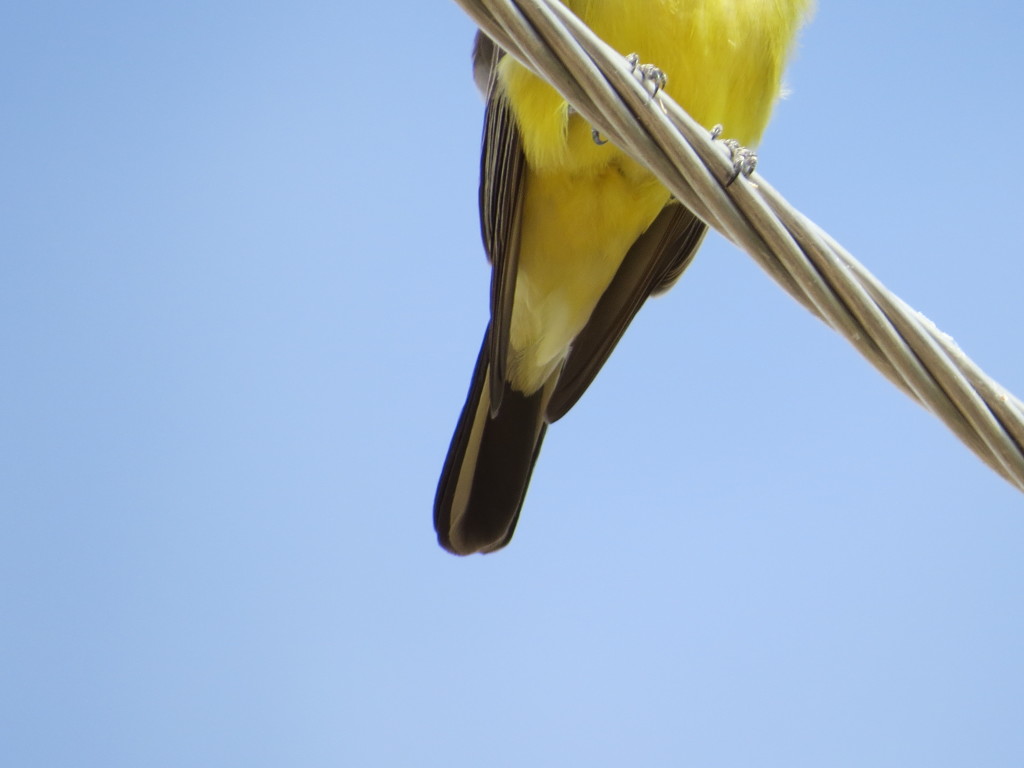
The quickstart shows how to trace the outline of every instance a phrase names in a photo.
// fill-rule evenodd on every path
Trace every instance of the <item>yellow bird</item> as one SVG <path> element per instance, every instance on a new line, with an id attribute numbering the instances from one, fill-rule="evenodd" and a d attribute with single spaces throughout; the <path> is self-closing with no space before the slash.
<path id="1" fill-rule="evenodd" d="M 705 233 L 705 225 L 671 197 L 669 191 L 647 170 L 611 144 L 597 142 L 591 128 L 555 90 L 478 33 L 474 54 L 475 75 L 487 96 L 481 170 L 480 205 L 483 240 L 492 267 L 490 319 L 468 395 L 447 455 L 435 500 L 434 523 L 441 546 L 457 555 L 495 551 L 511 540 L 547 425 L 565 414 L 588 387 L 646 298 L 670 287 L 689 264 Z M 661 69 L 668 78 L 666 91 L 703 126 L 723 125 L 725 135 L 749 147 L 758 142 L 780 90 L 784 65 L 812 0 L 563 0 L 564 4 L 615 49 Z"/>

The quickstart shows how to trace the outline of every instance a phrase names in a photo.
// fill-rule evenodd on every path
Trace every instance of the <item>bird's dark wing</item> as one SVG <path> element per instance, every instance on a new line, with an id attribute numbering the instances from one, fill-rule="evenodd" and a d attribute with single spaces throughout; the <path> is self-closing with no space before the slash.
<path id="1" fill-rule="evenodd" d="M 518 128 L 508 103 L 497 87 L 496 66 L 504 52 L 482 34 L 478 33 L 474 53 L 474 71 L 477 82 L 485 84 L 487 101 L 482 147 L 479 201 L 482 237 L 488 258 L 492 265 L 490 334 L 488 339 L 490 368 L 490 410 L 495 415 L 501 405 L 504 390 L 509 337 L 519 255 L 521 221 L 526 164 Z"/>

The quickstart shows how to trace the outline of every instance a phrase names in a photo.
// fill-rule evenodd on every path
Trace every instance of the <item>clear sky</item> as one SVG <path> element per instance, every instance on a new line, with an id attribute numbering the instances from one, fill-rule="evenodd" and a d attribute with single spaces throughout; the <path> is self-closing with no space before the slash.
<path id="1" fill-rule="evenodd" d="M 550 430 L 513 544 L 497 555 L 458 560 L 436 547 L 430 516 L 434 489 L 486 321 L 488 272 L 479 242 L 476 194 L 481 106 L 468 70 L 472 25 L 453 2 L 6 2 L 0 24 L 0 765 L 21 767 L 382 766 L 1020 767 L 1024 758 L 1024 499 L 723 239 L 713 236 L 676 289 L 646 307 L 579 407 Z M 821 2 L 788 75 L 790 89 L 759 152 L 762 174 L 1009 389 L 1024 395 L 1020 161 L 1024 12 L 1019 2 Z"/>

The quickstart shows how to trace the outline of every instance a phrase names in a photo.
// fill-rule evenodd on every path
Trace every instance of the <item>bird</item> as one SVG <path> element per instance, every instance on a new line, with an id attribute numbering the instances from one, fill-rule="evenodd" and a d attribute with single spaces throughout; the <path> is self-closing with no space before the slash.
<path id="1" fill-rule="evenodd" d="M 454 554 L 491 553 L 504 547 L 513 537 L 546 429 L 571 409 L 594 379 L 645 300 L 670 288 L 687 268 L 704 237 L 707 226 L 673 197 L 651 172 L 597 133 L 555 89 L 479 31 L 473 49 L 474 78 L 486 97 L 479 196 L 482 241 L 491 266 L 490 315 L 466 399 L 445 459 L 434 502 L 434 524 L 440 546 Z M 565 5 L 615 50 L 664 74 L 665 91 L 704 127 L 721 126 L 730 139 L 746 147 L 757 145 L 782 87 L 782 74 L 813 0 L 562 0 Z"/>

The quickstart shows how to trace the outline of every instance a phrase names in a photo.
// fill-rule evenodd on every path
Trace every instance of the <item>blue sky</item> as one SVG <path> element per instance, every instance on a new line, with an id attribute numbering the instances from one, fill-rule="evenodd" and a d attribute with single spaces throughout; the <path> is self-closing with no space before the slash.
<path id="1" fill-rule="evenodd" d="M 473 26 L 454 3 L 347 3 L 9 3 L 0 12 L 0 678 L 0 763 L 13 766 L 625 766 L 1020 766 L 1024 760 L 1024 499 L 727 243 L 713 236 L 676 290 L 647 306 L 578 408 L 550 430 L 513 545 L 495 556 L 455 559 L 434 544 L 432 495 L 486 321 L 487 269 L 479 244 L 476 193 L 481 105 L 467 69 Z M 760 152 L 760 172 L 1009 389 L 1024 394 L 1017 145 L 1024 12 L 1018 3 L 867 2 L 822 2 L 787 77 L 793 94 L 779 106 Z"/>

